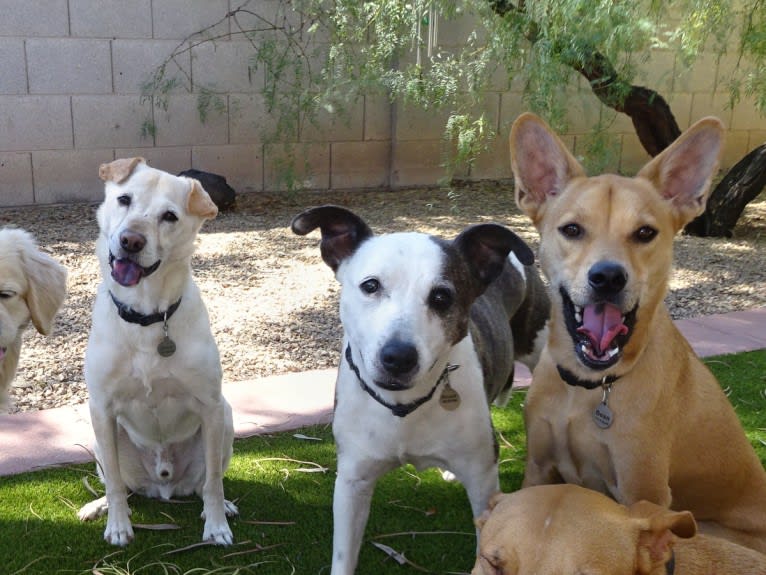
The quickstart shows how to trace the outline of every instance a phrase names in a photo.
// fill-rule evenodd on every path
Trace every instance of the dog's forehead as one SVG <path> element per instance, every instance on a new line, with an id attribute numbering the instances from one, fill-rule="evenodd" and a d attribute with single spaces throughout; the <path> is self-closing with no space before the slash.
<path id="1" fill-rule="evenodd" d="M 447 253 L 444 246 L 434 238 L 426 234 L 415 232 L 403 232 L 375 236 L 362 243 L 349 262 L 349 269 L 353 274 L 368 275 L 381 275 L 399 273 L 421 278 L 427 276 L 442 276 L 445 272 Z"/>
<path id="2" fill-rule="evenodd" d="M 183 206 L 190 189 L 189 180 L 145 165 L 140 165 L 127 180 L 119 184 L 108 182 L 107 187 L 107 193 L 116 194 L 130 194 L 135 202 L 139 202 L 143 205 L 148 206 L 155 203 L 165 203 L 169 201 Z"/>

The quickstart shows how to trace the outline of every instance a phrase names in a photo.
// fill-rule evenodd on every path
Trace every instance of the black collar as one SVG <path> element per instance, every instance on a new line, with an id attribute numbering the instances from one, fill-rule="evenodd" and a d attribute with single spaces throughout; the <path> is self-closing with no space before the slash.
<path id="1" fill-rule="evenodd" d="M 671 557 L 667 563 L 665 564 L 666 574 L 667 575 L 674 575 L 675 569 L 675 554 L 673 549 L 671 549 Z"/>
<path id="2" fill-rule="evenodd" d="M 427 395 L 406 404 L 390 404 L 380 397 L 377 392 L 368 386 L 361 377 L 358 367 L 353 362 L 350 344 L 346 347 L 345 356 L 347 362 L 349 366 L 356 375 L 359 382 L 363 390 L 379 403 L 390 410 L 396 417 L 403 417 L 411 413 L 432 398 L 437 388 L 442 382 L 447 380 L 449 372 L 453 371 L 460 366 L 448 364 L 433 387 Z"/>
<path id="3" fill-rule="evenodd" d="M 134 310 L 126 304 L 118 300 L 110 290 L 109 293 L 117 309 L 119 316 L 126 322 L 138 324 L 142 326 L 147 326 L 156 323 L 166 321 L 173 315 L 178 308 L 181 302 L 181 297 L 165 311 L 161 312 L 156 312 L 152 314 L 143 314 Z"/>
<path id="4" fill-rule="evenodd" d="M 620 376 L 613 375 L 607 376 L 601 380 L 593 381 L 580 379 L 575 374 L 563 367 L 557 364 L 556 367 L 561 378 L 564 382 L 571 386 L 582 387 L 586 389 L 591 390 L 606 384 L 610 384 L 616 381 Z"/>

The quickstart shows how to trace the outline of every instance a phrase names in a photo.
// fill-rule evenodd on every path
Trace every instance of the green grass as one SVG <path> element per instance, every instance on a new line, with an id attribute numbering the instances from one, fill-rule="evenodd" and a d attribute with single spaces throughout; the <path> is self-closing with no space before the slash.
<path id="1" fill-rule="evenodd" d="M 322 441 L 300 439 L 289 433 L 235 441 L 235 455 L 225 479 L 226 497 L 238 500 L 241 516 L 230 521 L 238 543 L 228 548 L 207 546 L 184 549 L 199 542 L 203 525 L 199 517 L 201 502 L 195 497 L 181 503 L 163 503 L 135 496 L 130 499 L 134 524 L 173 524 L 180 529 L 162 531 L 137 529 L 135 541 L 122 550 L 103 542 L 104 520 L 80 524 L 74 510 L 92 498 L 81 481 L 83 477 L 100 490 L 92 464 L 77 468 L 56 469 L 0 478 L 0 574 L 96 573 L 105 575 L 152 574 L 329 574 L 332 525 L 331 506 L 336 457 L 329 426 L 302 429 L 298 432 Z M 409 466 L 386 475 L 377 486 L 357 572 L 378 575 L 419 572 L 412 566 L 400 566 L 371 543 L 382 543 L 405 555 L 407 559 L 436 573 L 465 573 L 473 566 L 474 542 L 471 514 L 463 488 L 457 483 L 445 483 L 435 470 L 417 473 Z M 762 461 L 766 462 L 766 350 L 716 358 L 707 362 L 722 382 Z M 507 408 L 492 413 L 501 444 L 501 485 L 505 492 L 519 488 L 523 474 L 524 440 L 521 410 L 525 394 L 517 392 Z"/>

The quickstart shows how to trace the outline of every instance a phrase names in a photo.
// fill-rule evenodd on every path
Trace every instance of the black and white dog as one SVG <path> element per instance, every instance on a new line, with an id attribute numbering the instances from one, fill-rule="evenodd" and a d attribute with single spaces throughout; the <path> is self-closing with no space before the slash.
<path id="1" fill-rule="evenodd" d="M 467 228 L 451 242 L 421 233 L 398 233 L 375 236 L 366 223 L 355 214 L 338 206 L 323 206 L 304 211 L 293 219 L 292 230 L 300 236 L 321 228 L 321 255 L 341 283 L 340 314 L 344 330 L 342 357 L 337 379 L 333 431 L 339 456 L 333 507 L 334 523 L 332 575 L 351 574 L 355 570 L 374 487 L 379 476 L 408 462 L 420 469 L 436 466 L 451 471 L 467 490 L 474 516 L 479 516 L 499 487 L 496 444 L 488 404 L 511 389 L 514 358 L 534 367 L 544 342 L 549 303 L 545 288 L 533 266 L 534 254 L 520 238 L 503 226 L 487 223 Z"/>

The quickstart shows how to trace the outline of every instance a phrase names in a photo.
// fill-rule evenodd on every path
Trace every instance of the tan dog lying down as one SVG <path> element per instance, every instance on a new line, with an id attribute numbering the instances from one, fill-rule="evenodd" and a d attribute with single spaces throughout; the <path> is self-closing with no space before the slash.
<path id="1" fill-rule="evenodd" d="M 23 230 L 5 228 L 0 231 L 0 410 L 7 402 L 7 394 L 16 373 L 22 341 L 22 335 L 30 320 L 39 333 L 45 335 L 49 334 L 56 313 L 63 302 L 66 292 L 66 271 L 60 264 L 48 255 L 39 250 L 32 235 Z"/>
<path id="2" fill-rule="evenodd" d="M 720 152 L 723 127 L 716 118 L 701 119 L 632 178 L 610 175 L 589 177 L 560 140 L 539 118 L 526 113 L 517 119 L 511 131 L 510 144 L 518 205 L 533 221 L 541 236 L 540 263 L 550 283 L 552 304 L 548 343 L 536 368 L 525 408 L 528 450 L 524 486 L 552 483 L 574 483 L 605 493 L 626 506 L 643 499 L 677 510 L 691 510 L 703 532 L 719 535 L 766 553 L 766 473 L 720 386 L 671 321 L 664 302 L 672 261 L 673 238 L 687 222 L 703 211 Z"/>
<path id="3" fill-rule="evenodd" d="M 511 494 L 498 494 L 491 500 L 490 507 L 476 522 L 480 530 L 478 558 L 471 575 L 713 575 L 764 575 L 766 571 L 766 556 L 721 538 L 697 535 L 694 518 L 688 511 L 674 512 L 645 501 L 626 507 L 597 492 L 573 485 L 550 485 L 527 488 Z"/>

